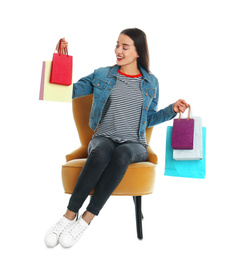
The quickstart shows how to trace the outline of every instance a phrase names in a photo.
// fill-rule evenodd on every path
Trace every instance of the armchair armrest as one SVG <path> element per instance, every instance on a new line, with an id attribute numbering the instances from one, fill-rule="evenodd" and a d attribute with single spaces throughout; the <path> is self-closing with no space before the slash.
<path id="1" fill-rule="evenodd" d="M 88 156 L 87 146 L 82 146 L 80 147 L 69 154 L 66 155 L 66 160 L 67 162 L 72 160 L 77 159 L 87 158 Z"/>
<path id="2" fill-rule="evenodd" d="M 155 154 L 150 146 L 147 147 L 148 152 L 148 156 L 146 160 L 147 161 L 151 162 L 152 163 L 157 165 L 158 161 L 158 158 L 156 154 Z"/>

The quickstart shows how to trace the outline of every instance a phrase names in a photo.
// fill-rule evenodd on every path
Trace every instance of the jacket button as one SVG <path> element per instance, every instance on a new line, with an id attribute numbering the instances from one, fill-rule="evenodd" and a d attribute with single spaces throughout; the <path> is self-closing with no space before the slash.
<path id="1" fill-rule="evenodd" d="M 104 103 L 106 102 L 102 101 L 100 102 Z"/>
<path id="2" fill-rule="evenodd" d="M 143 84 L 145 84 L 145 81 L 143 81 Z"/>
<path id="3" fill-rule="evenodd" d="M 97 83 L 97 86 L 101 85 L 99 84 L 101 83 Z"/>
<path id="4" fill-rule="evenodd" d="M 148 110 L 147 106 L 145 109 L 146 110 Z"/>
<path id="5" fill-rule="evenodd" d="M 142 123 L 145 124 L 145 121 Z"/>
<path id="6" fill-rule="evenodd" d="M 100 117 L 100 114 L 97 115 Z"/>
<path id="7" fill-rule="evenodd" d="M 142 134 L 141 136 L 143 137 L 145 135 Z"/>
<path id="8" fill-rule="evenodd" d="M 145 93 L 146 97 L 148 94 L 149 93 Z"/>

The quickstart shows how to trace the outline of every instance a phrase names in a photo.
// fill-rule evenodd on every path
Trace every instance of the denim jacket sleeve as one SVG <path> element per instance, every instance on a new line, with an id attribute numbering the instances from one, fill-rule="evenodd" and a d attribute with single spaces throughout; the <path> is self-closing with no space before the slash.
<path id="1" fill-rule="evenodd" d="M 91 74 L 87 76 L 82 78 L 75 83 L 73 83 L 73 86 L 72 99 L 79 97 L 81 97 L 92 94 L 93 92 L 93 86 L 92 81 L 94 77 L 94 73 Z"/>
<path id="2" fill-rule="evenodd" d="M 176 116 L 177 114 L 177 113 L 173 111 L 173 104 L 171 104 L 167 107 L 158 111 L 157 112 L 158 107 L 159 93 L 159 87 L 158 80 L 156 80 L 157 93 L 155 98 L 152 101 L 149 108 L 147 118 L 147 127 L 151 127 L 164 122 L 170 120 Z"/>

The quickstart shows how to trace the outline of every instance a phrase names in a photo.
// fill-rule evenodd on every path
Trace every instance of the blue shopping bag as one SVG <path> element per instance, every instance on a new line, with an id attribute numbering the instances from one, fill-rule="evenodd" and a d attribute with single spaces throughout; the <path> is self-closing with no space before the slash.
<path id="1" fill-rule="evenodd" d="M 206 127 L 202 127 L 203 137 L 203 159 L 201 160 L 196 160 L 178 161 L 173 159 L 173 149 L 171 146 L 172 130 L 173 126 L 167 126 L 166 145 L 165 167 L 164 175 L 168 176 L 181 177 L 193 178 L 204 179 L 206 174 Z"/>

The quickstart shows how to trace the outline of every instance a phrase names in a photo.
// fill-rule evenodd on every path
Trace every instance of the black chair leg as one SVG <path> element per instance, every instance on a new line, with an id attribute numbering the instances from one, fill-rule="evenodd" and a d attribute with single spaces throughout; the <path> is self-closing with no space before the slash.
<path id="1" fill-rule="evenodd" d="M 143 239 L 142 222 L 143 214 L 142 216 L 141 207 L 141 196 L 133 196 L 134 201 L 135 205 L 136 222 L 137 231 L 137 235 L 138 239 Z"/>
<path id="2" fill-rule="evenodd" d="M 136 196 L 133 196 L 134 203 L 136 203 Z M 141 211 L 142 219 L 144 219 L 143 213 Z"/>

